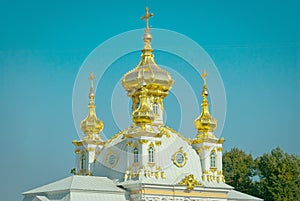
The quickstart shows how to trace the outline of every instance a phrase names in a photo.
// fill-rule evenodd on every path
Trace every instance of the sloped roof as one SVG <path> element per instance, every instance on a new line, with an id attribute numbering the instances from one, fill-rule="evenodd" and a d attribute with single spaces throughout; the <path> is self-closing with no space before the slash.
<path id="1" fill-rule="evenodd" d="M 243 193 L 238 191 L 232 190 L 228 193 L 228 201 L 261 201 L 264 200 L 259 198 Z"/>
<path id="2" fill-rule="evenodd" d="M 115 192 L 119 192 L 121 193 L 126 192 L 122 189 L 117 187 L 115 183 L 111 180 L 105 177 L 85 176 L 74 175 L 57 181 L 28 191 L 23 193 L 23 195 L 40 193 L 49 192 L 66 191 L 77 190 L 94 191 Z"/>

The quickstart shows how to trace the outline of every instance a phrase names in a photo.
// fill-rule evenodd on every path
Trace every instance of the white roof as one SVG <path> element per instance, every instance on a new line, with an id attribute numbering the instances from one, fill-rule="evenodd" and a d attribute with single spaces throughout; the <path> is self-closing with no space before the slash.
<path id="1" fill-rule="evenodd" d="M 57 181 L 37 188 L 23 193 L 23 195 L 41 193 L 50 192 L 67 191 L 78 190 L 93 191 L 114 192 L 124 193 L 126 192 L 122 189 L 117 187 L 115 182 L 105 177 L 86 176 L 82 176 L 76 175 L 75 176 L 71 176 Z M 42 196 L 40 200 L 41 200 L 43 201 L 43 200 Z"/>
<path id="2" fill-rule="evenodd" d="M 238 191 L 232 190 L 228 193 L 228 201 L 261 201 L 264 200 L 259 198 L 243 193 Z"/>

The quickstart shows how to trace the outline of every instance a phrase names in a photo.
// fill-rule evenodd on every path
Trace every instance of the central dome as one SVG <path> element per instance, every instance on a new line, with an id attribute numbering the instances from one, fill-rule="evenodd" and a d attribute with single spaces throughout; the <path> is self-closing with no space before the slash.
<path id="1" fill-rule="evenodd" d="M 150 55 L 145 55 L 145 52 L 143 52 L 141 60 L 137 66 L 132 70 L 125 74 L 122 80 L 122 83 L 129 95 L 133 93 L 138 89 L 144 86 L 149 89 L 158 89 L 164 92 L 169 90 L 172 86 L 173 82 L 174 82 L 170 74 L 166 71 L 162 69 L 155 63 L 152 52 L 151 51 Z"/>
<path id="2" fill-rule="evenodd" d="M 152 35 L 150 33 L 150 29 L 146 27 L 145 32 L 143 37 L 144 43 L 144 47 L 142 51 L 141 59 L 138 65 L 133 69 L 125 74 L 122 79 L 122 83 L 129 96 L 130 96 L 143 86 L 144 86 L 148 89 L 150 93 L 154 91 L 159 91 L 163 92 L 162 95 L 170 90 L 174 81 L 171 76 L 168 72 L 162 69 L 155 63 L 154 59 L 153 50 L 151 46 Z"/>

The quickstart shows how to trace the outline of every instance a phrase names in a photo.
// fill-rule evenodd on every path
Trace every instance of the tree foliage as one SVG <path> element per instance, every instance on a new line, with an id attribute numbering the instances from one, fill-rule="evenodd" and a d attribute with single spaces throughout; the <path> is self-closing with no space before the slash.
<path id="1" fill-rule="evenodd" d="M 300 158 L 294 155 L 290 155 L 284 152 L 279 148 L 277 148 L 272 150 L 270 154 L 268 153 L 256 159 L 258 166 L 260 181 L 259 183 L 260 187 L 260 192 L 266 201 L 270 201 L 274 200 L 279 201 L 300 200 Z"/>
<path id="2" fill-rule="evenodd" d="M 237 190 L 246 193 L 251 194 L 252 186 L 252 177 L 254 176 L 255 164 L 251 154 L 247 154 L 243 151 L 238 149 L 239 148 L 234 148 L 229 151 L 224 153 L 223 158 L 223 169 L 225 178 L 227 183 L 232 186 Z"/>
<path id="3" fill-rule="evenodd" d="M 262 198 L 266 201 L 289 201 L 300 200 L 300 157 L 295 155 L 291 155 L 283 152 L 280 148 L 273 149 L 270 153 L 266 153 L 258 157 L 254 161 L 250 154 L 247 154 L 237 148 L 234 148 L 229 151 L 224 153 L 223 160 L 223 165 L 224 175 L 227 183 L 240 191 Z"/>

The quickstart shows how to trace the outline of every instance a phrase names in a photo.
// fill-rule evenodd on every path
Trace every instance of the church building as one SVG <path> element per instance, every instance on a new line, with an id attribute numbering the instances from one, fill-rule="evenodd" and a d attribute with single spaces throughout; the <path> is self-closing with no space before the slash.
<path id="1" fill-rule="evenodd" d="M 148 23 L 149 18 L 154 15 L 146 9 L 146 14 L 142 17 L 146 22 L 145 32 L 143 36 L 144 45 L 140 61 L 137 66 L 122 77 L 122 84 L 132 103 L 131 111 L 132 124 L 122 130 L 106 141 L 101 138 L 101 134 L 104 124 L 96 115 L 95 94 L 93 83 L 95 77 L 92 73 L 89 78 L 90 82 L 89 100 L 87 117 L 81 121 L 80 127 L 84 134 L 82 139 L 73 141 L 75 153 L 75 167 L 73 171 L 74 175 L 46 185 L 24 192 L 24 201 L 78 201 L 82 200 L 97 201 L 130 201 L 228 201 L 257 201 L 261 199 L 236 191 L 230 186 L 226 184 L 222 171 L 222 145 L 225 138 L 217 138 L 214 134 L 218 121 L 210 114 L 208 98 L 209 94 L 206 84 L 208 74 L 204 71 L 201 75 L 203 80 L 202 93 L 201 114 L 194 120 L 195 132 L 195 139 L 188 139 L 182 134 L 164 124 L 164 99 L 172 88 L 174 81 L 169 73 L 158 66 L 155 61 L 151 45 L 152 37 Z"/>

